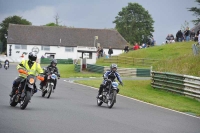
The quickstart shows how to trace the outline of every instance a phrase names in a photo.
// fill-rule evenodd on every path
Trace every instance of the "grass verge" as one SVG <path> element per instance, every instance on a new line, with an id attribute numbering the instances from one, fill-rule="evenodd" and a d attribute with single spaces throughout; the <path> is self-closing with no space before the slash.
<path id="1" fill-rule="evenodd" d="M 194 99 L 189 98 L 181 95 L 169 92 L 164 90 L 156 89 L 152 88 L 150 84 L 151 81 L 149 80 L 124 80 L 124 86 L 119 86 L 120 90 L 119 94 L 126 96 L 140 100 L 146 102 L 150 103 L 164 107 L 182 112 L 183 112 L 196 115 L 196 116 L 200 116 L 200 102 Z M 98 88 L 102 81 L 103 80 L 92 80 L 88 81 L 84 80 L 78 80 L 80 81 L 75 81 L 75 82 L 86 85 Z"/>
<path id="2" fill-rule="evenodd" d="M 74 69 L 74 64 L 58 64 L 57 66 L 61 76 L 61 78 L 77 77 L 102 77 L 102 74 L 98 73 L 94 73 L 86 71 L 80 72 L 75 72 Z M 43 64 L 41 65 L 42 67 L 49 66 L 47 64 Z"/>

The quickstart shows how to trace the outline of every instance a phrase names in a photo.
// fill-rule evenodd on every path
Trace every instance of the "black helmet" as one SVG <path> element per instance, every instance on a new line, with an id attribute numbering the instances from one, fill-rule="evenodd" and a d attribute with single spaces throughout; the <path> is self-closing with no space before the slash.
<path id="1" fill-rule="evenodd" d="M 34 52 L 30 52 L 28 56 L 29 60 L 32 62 L 36 61 L 37 57 L 37 56 Z"/>
<path id="2" fill-rule="evenodd" d="M 117 71 L 117 64 L 111 64 L 110 67 L 110 71 L 115 72 Z"/>
<path id="3" fill-rule="evenodd" d="M 57 61 L 58 60 L 54 59 L 51 61 L 51 65 L 55 64 L 55 67 L 57 65 Z"/>

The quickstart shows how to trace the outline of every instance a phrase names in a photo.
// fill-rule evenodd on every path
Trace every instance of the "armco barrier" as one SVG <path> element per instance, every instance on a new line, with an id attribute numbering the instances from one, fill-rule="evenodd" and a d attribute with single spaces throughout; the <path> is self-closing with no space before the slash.
<path id="1" fill-rule="evenodd" d="M 57 63 L 60 64 L 73 64 L 73 60 L 71 59 L 57 59 Z M 53 60 L 50 58 L 41 58 L 40 61 L 41 64 L 51 64 L 49 63 Z"/>
<path id="2" fill-rule="evenodd" d="M 95 65 L 91 64 L 87 64 L 87 70 L 92 72 L 103 73 L 104 71 L 104 67 L 102 66 Z"/>
<path id="3" fill-rule="evenodd" d="M 132 76 L 137 77 L 135 76 L 140 77 L 150 77 L 151 73 L 151 70 L 149 69 L 144 69 L 128 68 L 120 68 L 120 66 L 117 70 L 121 76 L 128 76 L 126 77 Z M 87 70 L 93 72 L 102 73 L 102 75 L 105 71 L 110 70 L 110 67 L 106 66 L 100 66 L 91 64 L 87 64 Z"/>
<path id="4" fill-rule="evenodd" d="M 152 74 L 152 84 L 151 82 L 152 87 L 160 89 L 164 89 L 167 90 L 181 94 L 191 97 L 195 98 L 200 99 L 200 78 L 198 77 L 191 76 L 187 75 L 183 75 L 170 73 L 157 72 L 153 71 Z"/>
<path id="5" fill-rule="evenodd" d="M 137 69 L 137 75 L 135 76 L 140 77 L 150 77 L 151 73 L 151 70 L 149 69 L 138 69 L 137 67 L 136 71 Z"/>
<path id="6" fill-rule="evenodd" d="M 78 72 L 82 71 L 79 69 L 81 69 L 81 65 L 75 64 L 74 67 L 74 71 Z"/>

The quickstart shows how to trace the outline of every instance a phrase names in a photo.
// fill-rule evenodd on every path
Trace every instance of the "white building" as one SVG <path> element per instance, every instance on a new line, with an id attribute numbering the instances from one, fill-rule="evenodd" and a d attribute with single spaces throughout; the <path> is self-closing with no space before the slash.
<path id="1" fill-rule="evenodd" d="M 73 59 L 85 58 L 89 58 L 87 62 L 93 64 L 96 62 L 96 54 L 97 48 L 96 50 L 97 45 L 103 47 L 105 54 L 108 54 L 108 47 L 112 47 L 113 51 L 113 55 L 117 55 L 121 54 L 124 47 L 127 43 L 125 39 L 115 30 L 105 29 L 95 29 L 75 28 L 57 27 L 41 26 L 19 25 L 13 24 L 9 24 L 8 32 L 7 45 L 7 56 L 14 61 L 17 62 L 21 61 L 21 59 L 23 53 L 26 60 L 27 54 L 32 51 L 37 53 L 39 60 L 43 56 L 47 58 L 64 59 Z"/>

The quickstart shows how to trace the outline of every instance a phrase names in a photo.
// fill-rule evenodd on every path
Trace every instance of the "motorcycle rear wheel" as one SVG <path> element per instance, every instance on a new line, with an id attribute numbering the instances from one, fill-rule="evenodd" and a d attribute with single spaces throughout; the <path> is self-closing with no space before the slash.
<path id="1" fill-rule="evenodd" d="M 10 106 L 15 107 L 18 103 L 19 102 L 15 102 L 16 97 L 17 95 L 12 96 L 14 97 L 10 97 Z"/>

